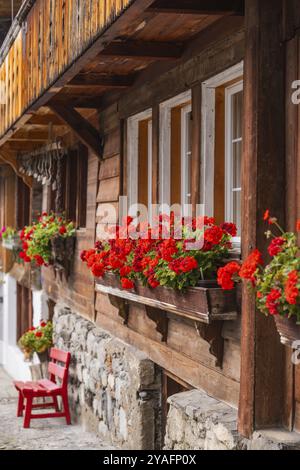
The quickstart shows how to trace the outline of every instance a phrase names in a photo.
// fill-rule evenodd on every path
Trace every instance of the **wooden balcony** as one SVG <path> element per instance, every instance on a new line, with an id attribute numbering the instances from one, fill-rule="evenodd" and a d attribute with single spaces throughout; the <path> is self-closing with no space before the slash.
<path id="1" fill-rule="evenodd" d="M 4 135 L 33 103 L 37 101 L 58 79 L 115 21 L 126 9 L 133 0 L 70 0 L 38 0 L 27 2 L 31 8 L 23 14 L 24 18 L 16 18 L 13 35 L 14 39 L 9 46 L 8 52 L 0 53 L 0 138 Z M 22 26 L 17 25 L 21 22 Z"/>

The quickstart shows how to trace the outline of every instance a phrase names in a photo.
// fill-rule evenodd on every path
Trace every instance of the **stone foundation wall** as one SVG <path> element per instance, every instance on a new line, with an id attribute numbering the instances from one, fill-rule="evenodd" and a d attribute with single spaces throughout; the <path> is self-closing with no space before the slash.
<path id="1" fill-rule="evenodd" d="M 220 402 L 200 391 L 196 390 L 182 393 L 171 396 L 168 400 L 170 406 L 167 421 L 165 441 L 165 450 L 296 450 L 300 449 L 300 434 L 285 431 L 277 429 L 260 431 L 254 433 L 251 439 L 246 439 L 239 435 L 237 428 L 237 410 L 224 403 Z"/>
<path id="2" fill-rule="evenodd" d="M 84 428 L 98 433 L 100 437 L 115 446 L 125 449 L 155 449 L 161 446 L 160 405 L 161 388 L 160 374 L 153 363 L 144 354 L 110 335 L 97 327 L 92 323 L 73 313 L 67 308 L 57 305 L 53 319 L 54 327 L 54 342 L 57 347 L 71 352 L 72 357 L 70 370 L 69 393 L 70 405 L 72 410 L 73 420 L 81 422 Z"/>

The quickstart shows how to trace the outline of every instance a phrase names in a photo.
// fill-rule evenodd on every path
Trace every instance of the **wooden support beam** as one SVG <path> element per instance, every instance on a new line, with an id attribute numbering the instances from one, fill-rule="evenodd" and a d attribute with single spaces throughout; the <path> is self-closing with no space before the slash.
<path id="1" fill-rule="evenodd" d="M 33 183 L 33 182 L 32 178 L 20 173 L 17 161 L 17 157 L 16 153 L 9 149 L 4 146 L 0 148 L 0 161 L 9 165 L 19 177 L 21 177 L 24 182 L 27 186 L 31 188 Z"/>
<path id="2" fill-rule="evenodd" d="M 113 42 L 106 47 L 101 53 L 101 55 L 109 56 L 126 57 L 130 58 L 130 57 L 146 59 L 155 59 L 168 60 L 177 59 L 181 57 L 183 53 L 183 46 L 179 44 L 172 43 L 151 41 L 150 42 L 140 41 L 136 41 L 132 40 L 121 42 L 117 41 Z"/>
<path id="3" fill-rule="evenodd" d="M 52 103 L 48 105 L 52 110 L 55 113 L 67 124 L 84 145 L 90 149 L 99 159 L 102 159 L 102 139 L 100 133 L 90 123 L 90 122 L 83 118 L 76 110 L 57 103 Z"/>
<path id="4" fill-rule="evenodd" d="M 220 2 L 220 0 L 157 0 L 149 7 L 147 11 L 155 13 L 182 14 L 205 15 L 216 15 L 243 14 L 244 10 L 244 0 L 224 0 Z"/>
<path id="5" fill-rule="evenodd" d="M 265 259 L 268 259 L 267 247 L 268 243 L 265 237 L 266 226 L 263 220 L 263 214 L 266 209 L 270 209 L 271 214 L 277 217 L 281 225 L 285 225 L 285 199 L 284 195 L 285 181 L 285 117 L 284 106 L 285 84 L 284 69 L 285 61 L 281 35 L 282 15 L 282 0 L 246 0 L 245 7 L 246 22 L 245 26 L 244 147 L 242 169 L 242 253 L 244 258 L 256 247 L 263 252 Z M 280 426 L 283 420 L 284 406 L 283 384 L 284 380 L 284 350 L 280 342 L 273 318 L 267 317 L 256 311 L 254 295 L 244 285 L 242 307 L 241 360 L 241 380 L 239 410 L 239 432 L 249 437 L 255 429 Z"/>
<path id="6" fill-rule="evenodd" d="M 94 73 L 83 73 L 76 76 L 67 86 L 69 88 L 83 87 L 85 86 L 90 88 L 93 87 L 123 88 L 127 88 L 132 86 L 134 82 L 134 77 L 130 75 L 130 76 L 123 75 L 119 76 L 113 75 L 106 75 Z"/>

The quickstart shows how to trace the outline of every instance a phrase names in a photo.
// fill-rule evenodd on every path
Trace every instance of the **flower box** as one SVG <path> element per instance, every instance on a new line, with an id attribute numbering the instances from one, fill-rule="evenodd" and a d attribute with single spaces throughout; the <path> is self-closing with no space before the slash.
<path id="1" fill-rule="evenodd" d="M 297 324 L 297 320 L 296 317 L 286 318 L 279 315 L 274 316 L 277 329 L 280 336 L 281 343 L 287 346 L 292 347 L 294 341 L 300 340 L 300 324 Z"/>
<path id="2" fill-rule="evenodd" d="M 198 322 L 209 324 L 214 321 L 233 320 L 237 319 L 237 310 L 236 291 L 224 291 L 220 288 L 214 287 L 191 287 L 183 291 L 179 291 L 165 287 L 159 287 L 152 289 L 137 282 L 134 289 L 130 290 L 126 290 L 122 289 L 119 279 L 115 276 L 111 274 L 107 274 L 102 278 L 96 280 L 98 291 L 104 293 L 130 301 L 156 308 L 182 316 Z M 213 284 L 208 280 L 208 286 Z"/>
<path id="3" fill-rule="evenodd" d="M 67 278 L 69 276 L 71 265 L 75 250 L 75 243 L 76 237 L 72 236 L 64 238 L 59 236 L 51 239 L 51 249 L 53 261 L 53 265 L 55 269 L 64 271 Z"/>
<path id="4" fill-rule="evenodd" d="M 20 239 L 19 235 L 15 235 L 17 236 L 13 236 L 5 238 L 2 239 L 2 247 L 8 250 L 15 251 L 19 250 L 22 248 Z"/>

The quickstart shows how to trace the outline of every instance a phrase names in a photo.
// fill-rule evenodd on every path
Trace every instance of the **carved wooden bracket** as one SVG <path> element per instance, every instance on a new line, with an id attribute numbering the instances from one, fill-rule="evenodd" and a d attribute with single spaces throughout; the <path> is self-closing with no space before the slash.
<path id="1" fill-rule="evenodd" d="M 161 339 L 162 343 L 167 341 L 168 331 L 168 321 L 169 321 L 166 313 L 159 309 L 149 306 L 146 305 L 145 308 L 146 313 L 149 319 L 155 323 L 156 325 L 156 331 L 161 335 Z"/>
<path id="2" fill-rule="evenodd" d="M 110 300 L 111 305 L 118 309 L 118 313 L 120 317 L 123 321 L 123 324 L 126 325 L 128 324 L 129 314 L 129 304 L 126 300 L 108 293 L 109 302 Z"/>
<path id="3" fill-rule="evenodd" d="M 209 352 L 216 358 L 216 364 L 215 362 L 216 367 L 222 368 L 223 361 L 224 345 L 224 340 L 222 336 L 222 332 L 223 322 L 219 321 L 220 322 L 214 322 L 210 324 L 206 324 L 198 322 L 195 322 L 195 326 L 196 330 L 200 337 L 206 341 L 210 346 Z"/>

